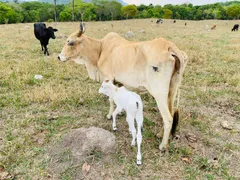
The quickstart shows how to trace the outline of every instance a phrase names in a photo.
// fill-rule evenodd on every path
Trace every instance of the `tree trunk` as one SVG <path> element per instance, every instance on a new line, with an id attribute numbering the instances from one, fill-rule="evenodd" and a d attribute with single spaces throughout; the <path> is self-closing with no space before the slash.
<path id="1" fill-rule="evenodd" d="M 83 22 L 84 12 L 80 12 L 81 18 L 82 23 Z"/>
<path id="2" fill-rule="evenodd" d="M 72 21 L 74 21 L 74 0 L 72 0 Z"/>
<path id="3" fill-rule="evenodd" d="M 56 0 L 54 0 L 54 19 L 55 23 L 57 20 L 56 15 L 57 17 L 56 12 Z"/>

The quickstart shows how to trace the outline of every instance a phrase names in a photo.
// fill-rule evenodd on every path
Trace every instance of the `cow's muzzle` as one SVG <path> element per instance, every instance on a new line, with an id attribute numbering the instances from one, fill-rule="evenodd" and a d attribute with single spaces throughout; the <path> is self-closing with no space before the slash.
<path id="1" fill-rule="evenodd" d="M 59 54 L 58 59 L 59 61 L 63 61 L 63 62 L 67 60 L 66 57 L 61 54 Z"/>

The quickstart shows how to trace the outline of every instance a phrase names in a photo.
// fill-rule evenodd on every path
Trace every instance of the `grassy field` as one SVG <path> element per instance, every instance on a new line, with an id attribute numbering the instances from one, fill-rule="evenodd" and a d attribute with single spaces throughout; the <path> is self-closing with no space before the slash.
<path id="1" fill-rule="evenodd" d="M 189 57 L 189 62 L 186 68 L 181 88 L 180 108 L 181 112 L 181 118 L 177 133 L 179 139 L 171 141 L 169 153 L 164 155 L 160 154 L 158 147 L 160 140 L 154 135 L 162 124 L 161 117 L 157 111 L 154 99 L 148 94 L 142 96 L 144 104 L 144 125 L 142 151 L 143 159 L 143 166 L 136 166 L 136 148 L 130 147 L 130 137 L 124 115 L 118 122 L 118 130 L 115 134 L 118 148 L 117 153 L 112 156 L 111 162 L 104 162 L 99 158 L 90 158 L 88 162 L 91 166 L 91 170 L 86 179 L 203 179 L 240 179 L 240 68 L 240 32 L 231 32 L 231 27 L 240 21 L 222 21 L 214 20 L 208 21 L 178 21 L 174 24 L 168 19 L 163 24 L 155 25 L 155 19 L 118 21 L 110 22 L 86 22 L 87 29 L 86 34 L 95 38 L 102 38 L 110 31 L 116 32 L 123 36 L 130 30 L 134 32 L 135 36 L 131 41 L 139 41 L 150 40 L 156 37 L 163 37 L 174 42 L 179 48 L 187 53 Z M 63 173 L 57 176 L 48 170 L 49 158 L 47 154 L 47 148 L 54 142 L 60 139 L 65 134 L 76 128 L 94 126 L 103 128 L 111 131 L 111 122 L 105 119 L 109 107 L 107 99 L 97 93 L 100 84 L 89 79 L 85 68 L 72 62 L 62 63 L 56 59 L 66 40 L 63 35 L 67 36 L 79 28 L 79 23 L 46 23 L 58 29 L 56 40 L 50 40 L 49 49 L 50 56 L 44 56 L 41 50 L 39 41 L 33 35 L 33 24 L 0 25 L 0 124 L 0 174 L 6 173 L 14 179 L 76 179 L 78 172 L 77 167 L 83 164 L 74 165 Z M 231 130 L 224 129 L 221 125 L 221 121 L 226 121 L 232 126 Z M 210 28 L 213 24 L 217 25 L 216 29 L 209 31 L 204 28 L 207 23 Z M 34 79 L 35 74 L 43 74 L 43 80 Z M 139 31 L 145 29 L 145 34 Z M 187 22 L 187 26 L 183 25 Z"/>

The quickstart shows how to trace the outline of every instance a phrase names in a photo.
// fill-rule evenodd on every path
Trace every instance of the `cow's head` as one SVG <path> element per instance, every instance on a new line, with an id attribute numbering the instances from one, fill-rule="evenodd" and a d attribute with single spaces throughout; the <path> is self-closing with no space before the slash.
<path id="1" fill-rule="evenodd" d="M 85 25 L 82 23 L 80 23 L 80 29 L 77 31 L 73 33 L 68 37 L 66 42 L 61 52 L 58 57 L 59 60 L 64 62 L 65 61 L 72 60 L 80 64 L 84 64 L 84 62 L 88 54 L 87 51 L 87 49 L 89 45 L 87 41 L 87 37 L 82 34 L 85 32 Z"/>
<path id="2" fill-rule="evenodd" d="M 50 38 L 55 39 L 56 38 L 54 34 L 54 32 L 59 31 L 57 29 L 53 29 L 50 25 L 49 27 L 44 29 L 44 31 L 46 31 L 49 37 L 52 37 Z"/>

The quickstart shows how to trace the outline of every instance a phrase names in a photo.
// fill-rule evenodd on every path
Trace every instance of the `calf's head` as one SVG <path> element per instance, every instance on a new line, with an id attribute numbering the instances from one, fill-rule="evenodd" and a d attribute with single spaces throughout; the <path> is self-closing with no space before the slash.
<path id="1" fill-rule="evenodd" d="M 65 61 L 72 60 L 80 64 L 84 64 L 84 60 L 86 59 L 88 53 L 87 52 L 88 47 L 89 45 L 87 41 L 88 39 L 83 35 L 86 29 L 84 24 L 82 22 L 80 25 L 80 29 L 77 31 L 73 33 L 68 37 L 66 42 L 61 52 L 58 57 L 59 60 L 61 61 Z M 89 53 L 91 53 L 90 51 Z"/>
<path id="2" fill-rule="evenodd" d="M 59 31 L 57 29 L 53 29 L 50 25 L 49 27 L 44 29 L 44 32 L 45 30 L 50 38 L 55 39 L 56 38 L 54 34 L 54 32 Z"/>
<path id="3" fill-rule="evenodd" d="M 112 88 L 113 84 L 112 81 L 108 80 L 107 80 L 103 81 L 103 82 L 98 92 L 101 94 L 108 95 L 106 96 L 111 96 L 112 92 Z"/>

